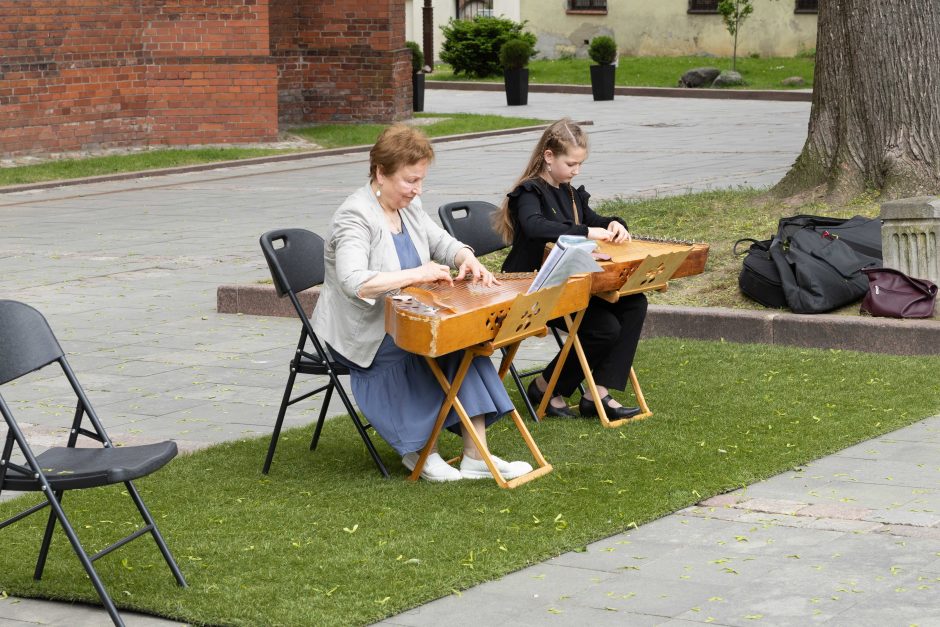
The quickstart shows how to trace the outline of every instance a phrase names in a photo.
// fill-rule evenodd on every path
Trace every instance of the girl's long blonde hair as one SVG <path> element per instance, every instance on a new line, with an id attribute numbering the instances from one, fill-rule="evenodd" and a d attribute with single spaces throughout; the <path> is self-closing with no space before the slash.
<path id="1" fill-rule="evenodd" d="M 549 126 L 544 132 L 532 153 L 528 164 L 520 178 L 512 185 L 512 191 L 525 181 L 538 178 L 546 164 L 544 157 L 545 150 L 549 150 L 556 156 L 567 154 L 572 148 L 582 148 L 587 150 L 588 144 L 587 135 L 581 128 L 569 118 L 562 118 Z M 506 244 L 512 244 L 515 230 L 515 225 L 509 210 L 509 200 L 508 196 L 503 199 L 499 212 L 495 215 L 494 228 L 501 236 Z"/>

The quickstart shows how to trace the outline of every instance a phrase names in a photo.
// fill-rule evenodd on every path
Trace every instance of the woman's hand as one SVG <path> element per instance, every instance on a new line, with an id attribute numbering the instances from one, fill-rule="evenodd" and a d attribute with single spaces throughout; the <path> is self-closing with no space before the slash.
<path id="1" fill-rule="evenodd" d="M 450 268 L 446 265 L 440 264 L 433 261 L 429 261 L 414 269 L 414 273 L 415 277 L 412 283 L 445 282 L 453 286 L 453 279 L 450 273 Z"/>
<path id="2" fill-rule="evenodd" d="M 614 220 L 608 225 L 607 230 L 611 236 L 610 241 L 613 243 L 632 242 L 632 237 L 625 227 L 618 221 Z"/>
<path id="3" fill-rule="evenodd" d="M 587 237 L 592 240 L 601 241 L 611 241 L 612 237 L 612 233 L 608 229 L 597 227 L 589 227 Z"/>
<path id="4" fill-rule="evenodd" d="M 496 280 L 491 272 L 484 267 L 474 255 L 467 255 L 458 268 L 458 273 L 455 280 L 461 280 L 469 276 L 476 280 L 482 281 L 483 285 L 487 287 L 494 285 L 499 285 L 499 281 Z"/>

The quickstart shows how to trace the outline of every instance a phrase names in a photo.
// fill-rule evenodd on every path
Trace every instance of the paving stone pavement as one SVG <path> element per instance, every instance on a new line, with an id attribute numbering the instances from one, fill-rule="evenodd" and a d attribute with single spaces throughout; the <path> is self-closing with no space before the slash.
<path id="1" fill-rule="evenodd" d="M 300 160 L 0 195 L 0 297 L 26 301 L 45 313 L 115 441 L 127 443 L 173 438 L 187 450 L 230 439 L 269 434 L 298 330 L 290 319 L 215 314 L 215 290 L 219 284 L 248 283 L 268 277 L 256 240 L 264 230 L 298 225 L 322 232 L 338 202 L 367 179 L 367 154 L 351 153 Z M 938 463 L 940 417 L 935 417 L 731 494 L 717 498 L 569 554 L 385 620 L 384 625 L 428 625 L 469 615 L 475 623 L 665 625 L 726 624 L 940 625 L 940 605 L 934 602 L 940 578 Z M 784 174 L 803 146 L 809 103 L 633 98 L 598 103 L 583 95 L 531 94 L 528 108 L 507 108 L 502 93 L 431 90 L 426 95 L 426 110 L 590 119 L 591 153 L 582 178 L 595 197 L 647 197 L 716 188 L 770 185 Z M 423 198 L 431 215 L 445 201 L 473 198 L 498 202 L 525 163 L 538 135 L 534 133 L 440 143 Z M 39 372 L 4 389 L 4 398 L 29 419 L 28 430 L 46 446 L 62 433 L 62 407 L 46 401 L 64 389 Z M 99 625 L 109 623 L 101 608 L 21 599 L 0 599 L 0 625 Z M 527 342 L 520 360 L 544 363 L 552 345 L 546 340 Z M 310 422 L 319 408 L 314 402 L 306 412 L 289 412 L 287 427 Z M 128 625 L 169 625 L 173 622 L 125 613 Z"/>

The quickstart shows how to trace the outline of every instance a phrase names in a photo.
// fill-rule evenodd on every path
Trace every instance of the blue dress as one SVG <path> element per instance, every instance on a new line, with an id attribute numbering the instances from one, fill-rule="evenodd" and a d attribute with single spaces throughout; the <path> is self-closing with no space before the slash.
<path id="1" fill-rule="evenodd" d="M 349 368 L 353 396 L 365 416 L 378 433 L 401 455 L 421 450 L 427 441 L 445 396 L 424 357 L 400 349 L 390 336 L 386 334 L 371 365 L 366 368 L 354 364 L 331 349 L 335 359 Z M 487 427 L 514 408 L 496 369 L 488 357 L 476 357 L 473 362 L 458 393 L 458 398 L 469 416 L 484 415 Z M 402 270 L 421 266 L 421 261 L 403 222 L 401 233 L 392 235 Z M 464 351 L 458 351 L 438 358 L 437 361 L 448 380 L 453 380 Z M 452 408 L 445 421 L 445 427 L 460 434 L 459 416 Z"/>

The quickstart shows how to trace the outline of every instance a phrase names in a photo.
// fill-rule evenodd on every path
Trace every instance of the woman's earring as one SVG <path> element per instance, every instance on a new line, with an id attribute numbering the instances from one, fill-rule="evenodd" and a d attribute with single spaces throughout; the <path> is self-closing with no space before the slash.
<path id="1" fill-rule="evenodd" d="M 550 174 L 552 170 L 550 164 L 547 164 L 547 170 Z"/>
<path id="2" fill-rule="evenodd" d="M 377 198 L 380 198 L 382 194 L 381 190 L 381 186 L 376 190 L 375 194 Z"/>

